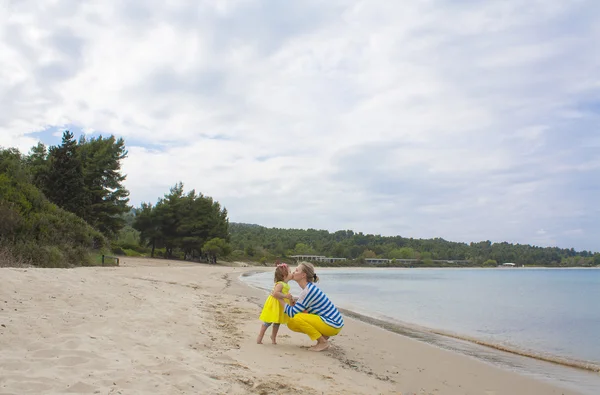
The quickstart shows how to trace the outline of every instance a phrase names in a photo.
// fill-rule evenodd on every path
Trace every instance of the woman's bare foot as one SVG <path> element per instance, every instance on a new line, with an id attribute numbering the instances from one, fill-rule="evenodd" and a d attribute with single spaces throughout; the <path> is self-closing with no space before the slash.
<path id="1" fill-rule="evenodd" d="M 312 351 L 318 352 L 326 350 L 330 347 L 330 345 L 326 340 L 322 342 L 319 342 L 315 345 L 309 348 Z"/>
<path id="2" fill-rule="evenodd" d="M 257 339 L 257 344 L 263 344 L 262 341 L 262 339 Z"/>

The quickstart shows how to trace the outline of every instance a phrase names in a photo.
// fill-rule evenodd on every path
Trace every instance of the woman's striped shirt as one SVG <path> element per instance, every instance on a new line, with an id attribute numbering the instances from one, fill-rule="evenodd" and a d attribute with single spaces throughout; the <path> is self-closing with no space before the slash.
<path id="1" fill-rule="evenodd" d="M 285 312 L 289 317 L 293 317 L 297 314 L 305 310 L 309 313 L 317 315 L 327 324 L 335 328 L 339 328 L 343 327 L 344 323 L 343 317 L 337 309 L 324 293 L 315 285 L 312 283 L 308 283 L 306 289 L 303 291 L 298 300 L 293 306 L 289 305 L 285 305 Z"/>

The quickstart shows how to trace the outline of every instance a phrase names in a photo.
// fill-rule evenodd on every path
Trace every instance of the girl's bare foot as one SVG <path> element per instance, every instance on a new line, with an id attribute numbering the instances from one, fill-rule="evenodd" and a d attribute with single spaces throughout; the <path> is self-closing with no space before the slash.
<path id="1" fill-rule="evenodd" d="M 272 344 L 276 345 L 277 344 L 276 339 L 276 337 L 272 336 L 271 335 L 272 343 Z"/>

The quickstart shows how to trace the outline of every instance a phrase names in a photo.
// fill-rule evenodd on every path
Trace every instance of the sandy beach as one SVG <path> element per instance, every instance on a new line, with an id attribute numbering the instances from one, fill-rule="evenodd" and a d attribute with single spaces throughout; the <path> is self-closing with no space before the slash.
<path id="1" fill-rule="evenodd" d="M 279 394 L 490 394 L 574 394 L 567 390 L 489 365 L 470 357 L 455 353 L 348 318 L 340 335 L 336 337 L 330 350 L 320 353 L 309 352 L 306 348 L 312 342 L 305 336 L 281 327 L 278 345 L 255 344 L 259 326 L 258 315 L 266 294 L 241 283 L 237 278 L 249 268 L 216 266 L 159 260 L 125 258 L 119 267 L 100 267 L 69 269 L 0 269 L 0 394 Z"/>

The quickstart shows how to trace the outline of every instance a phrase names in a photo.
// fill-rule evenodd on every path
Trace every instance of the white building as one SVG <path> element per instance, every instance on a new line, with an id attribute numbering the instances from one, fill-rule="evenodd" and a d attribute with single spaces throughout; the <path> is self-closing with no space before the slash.
<path id="1" fill-rule="evenodd" d="M 346 261 L 346 258 L 326 257 L 327 256 L 313 255 L 293 255 L 289 257 L 292 258 L 298 261 L 311 261 L 318 262 L 331 263 L 343 261 Z"/>
<path id="2" fill-rule="evenodd" d="M 365 258 L 364 261 L 369 264 L 382 264 L 391 262 L 391 259 L 377 258 Z"/>

